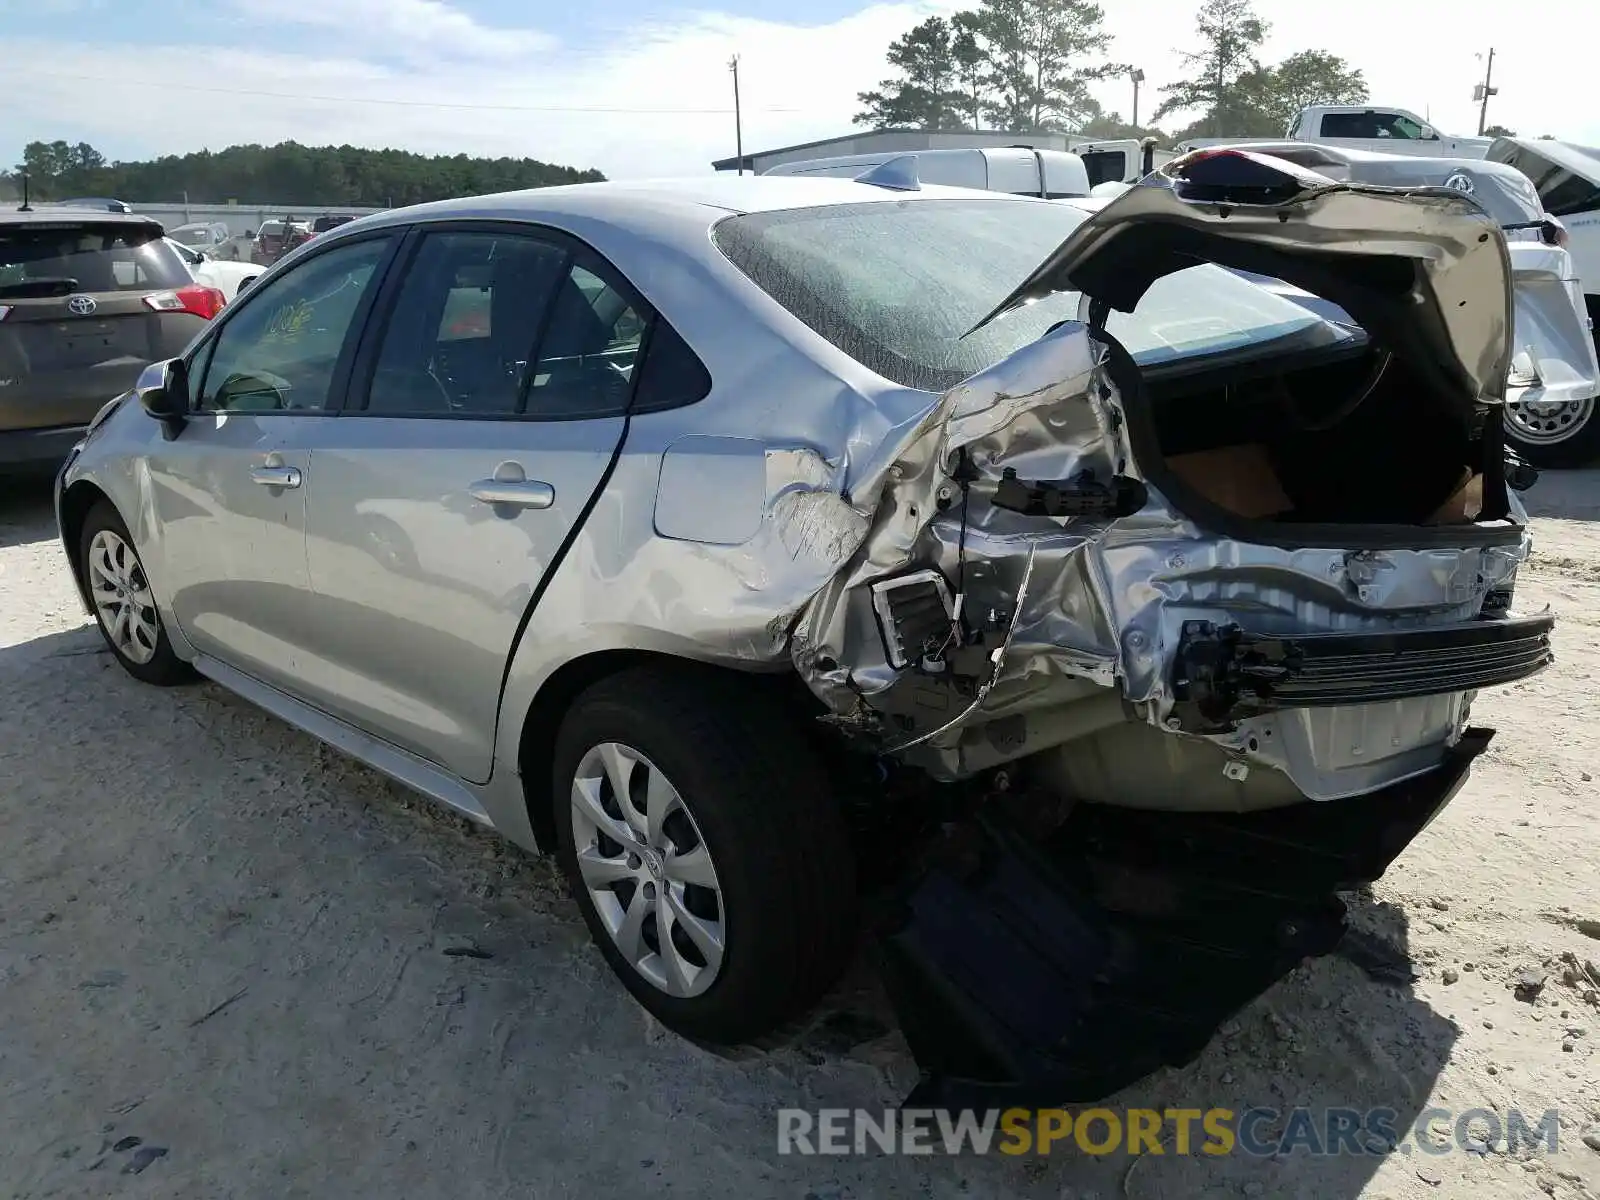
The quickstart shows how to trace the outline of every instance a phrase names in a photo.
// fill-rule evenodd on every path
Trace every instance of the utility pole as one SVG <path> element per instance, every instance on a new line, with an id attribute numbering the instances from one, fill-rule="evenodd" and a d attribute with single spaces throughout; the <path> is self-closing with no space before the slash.
<path id="1" fill-rule="evenodd" d="M 1138 118 L 1139 112 L 1139 93 L 1140 85 L 1145 79 L 1145 74 L 1142 70 L 1135 67 L 1130 67 L 1130 76 L 1133 87 L 1132 117 L 1131 124 L 1136 130 L 1139 126 Z"/>
<path id="2" fill-rule="evenodd" d="M 740 101 L 739 80 L 739 56 L 735 54 L 729 59 L 729 68 L 732 75 L 735 110 L 736 140 L 736 154 L 738 162 L 738 174 L 742 176 L 744 163 L 742 149 L 742 117 Z"/>
<path id="3" fill-rule="evenodd" d="M 1484 82 L 1474 88 L 1474 99 L 1480 101 L 1480 117 L 1478 129 L 1478 136 L 1482 137 L 1487 126 L 1487 108 L 1490 97 L 1498 94 L 1498 88 L 1492 87 L 1492 71 L 1495 52 L 1492 46 L 1488 53 Z"/>

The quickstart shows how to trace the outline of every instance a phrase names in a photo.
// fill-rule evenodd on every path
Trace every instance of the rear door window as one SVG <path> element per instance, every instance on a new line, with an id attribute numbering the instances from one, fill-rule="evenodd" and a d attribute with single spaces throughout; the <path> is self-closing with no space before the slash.
<path id="1" fill-rule="evenodd" d="M 49 222 L 0 227 L 0 298 L 46 298 L 72 295 L 161 290 L 185 286 L 192 281 L 182 261 L 153 226 Z"/>
<path id="2" fill-rule="evenodd" d="M 584 265 L 574 264 L 561 285 L 530 384 L 525 410 L 529 415 L 564 419 L 604 417 L 626 411 L 646 325 L 644 317 L 628 295 Z"/>
<path id="3" fill-rule="evenodd" d="M 566 249 L 535 237 L 489 230 L 428 233 L 410 262 L 384 331 L 363 411 L 376 415 L 493 416 L 517 416 L 529 381 L 530 365 L 543 320 L 566 270 L 568 255 Z"/>

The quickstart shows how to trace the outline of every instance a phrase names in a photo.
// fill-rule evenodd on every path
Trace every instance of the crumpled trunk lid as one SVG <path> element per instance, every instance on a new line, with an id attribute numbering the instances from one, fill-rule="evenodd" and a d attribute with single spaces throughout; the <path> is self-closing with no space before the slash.
<path id="1" fill-rule="evenodd" d="M 1495 220 L 1470 196 L 1446 187 L 1399 188 L 1340 182 L 1282 160 L 1231 150 L 1191 155 L 1168 164 L 1094 213 L 979 323 L 980 327 L 1021 305 L 1057 291 L 1078 291 L 1117 311 L 1132 312 L 1151 285 L 1164 276 L 1205 261 L 1284 280 L 1341 306 L 1376 339 L 1420 362 L 1434 362 L 1438 383 L 1466 403 L 1499 403 L 1503 398 L 1513 322 L 1509 262 L 1503 234 Z"/>

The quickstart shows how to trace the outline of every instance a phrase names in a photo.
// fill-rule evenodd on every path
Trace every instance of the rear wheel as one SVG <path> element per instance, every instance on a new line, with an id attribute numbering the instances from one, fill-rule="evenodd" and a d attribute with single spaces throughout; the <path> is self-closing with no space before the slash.
<path id="1" fill-rule="evenodd" d="M 102 500 L 91 509 L 81 530 L 79 548 L 81 574 L 90 597 L 99 630 L 115 657 L 128 672 L 143 682 L 166 687 L 193 679 L 194 671 L 174 654 L 142 563 L 125 524 L 111 503 Z"/>
<path id="2" fill-rule="evenodd" d="M 853 862 L 844 824 L 822 772 L 791 723 L 752 688 L 708 671 L 648 668 L 626 672 L 598 683 L 575 702 L 558 735 L 553 779 L 560 861 L 587 923 L 608 963 L 640 1003 L 668 1027 L 690 1038 L 727 1044 L 763 1037 L 815 1003 L 842 973 L 854 945 L 856 910 Z"/>

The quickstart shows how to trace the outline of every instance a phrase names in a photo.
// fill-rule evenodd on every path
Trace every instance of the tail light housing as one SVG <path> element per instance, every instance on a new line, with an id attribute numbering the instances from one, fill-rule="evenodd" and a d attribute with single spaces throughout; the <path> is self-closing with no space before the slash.
<path id="1" fill-rule="evenodd" d="M 170 291 L 151 294 L 142 298 L 145 305 L 156 312 L 187 312 L 207 320 L 214 318 L 226 304 L 226 296 L 218 289 L 200 284 L 192 284 Z"/>

